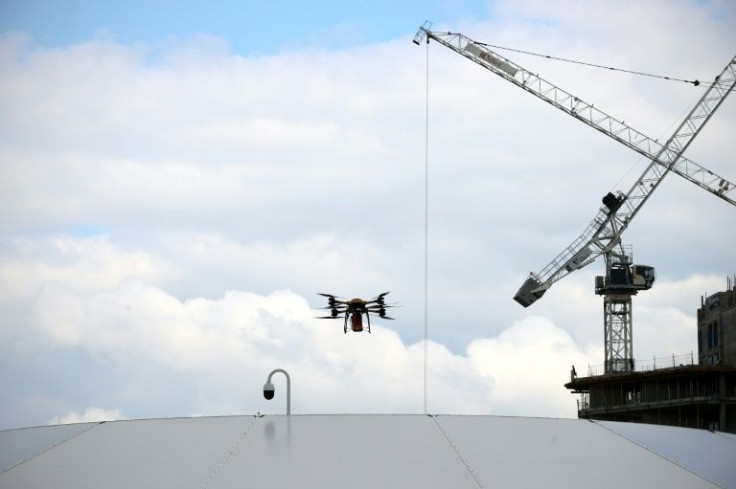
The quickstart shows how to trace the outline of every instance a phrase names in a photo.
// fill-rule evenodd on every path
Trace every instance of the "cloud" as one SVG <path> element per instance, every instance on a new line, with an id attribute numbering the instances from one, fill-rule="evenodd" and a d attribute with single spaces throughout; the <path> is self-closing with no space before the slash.
<path id="1" fill-rule="evenodd" d="M 60 375 L 78 385 L 92 384 L 91 374 L 101 370 L 108 373 L 93 398 L 98 404 L 117 404 L 129 416 L 149 417 L 151 412 L 166 412 L 181 415 L 280 411 L 279 404 L 268 404 L 260 398 L 260 387 L 270 369 L 282 366 L 292 373 L 295 411 L 306 413 L 339 412 L 419 412 L 423 410 L 424 342 L 404 342 L 397 332 L 406 325 L 398 308 L 396 325 L 374 321 L 373 335 L 343 334 L 341 322 L 313 319 L 318 313 L 303 297 L 286 290 L 263 295 L 232 290 L 217 298 L 198 297 L 180 300 L 158 287 L 121 273 L 113 284 L 103 268 L 95 281 L 77 281 L 72 271 L 84 270 L 97 253 L 73 254 L 55 268 L 39 265 L 37 255 L 27 254 L 25 263 L 16 258 L 16 272 L 33 267 L 46 273 L 34 278 L 41 285 L 29 303 L 27 327 L 22 325 L 26 356 L 65 350 L 84 352 L 84 369 L 66 371 L 64 365 L 57 365 Z M 498 336 L 474 339 L 460 354 L 433 340 L 427 344 L 428 409 L 432 412 L 517 414 L 574 416 L 574 406 L 562 385 L 568 377 L 571 362 L 592 363 L 595 349 L 579 347 L 568 333 L 543 318 L 529 318 L 507 328 Z M 68 238 L 59 250 L 100 249 L 108 253 L 106 263 L 124 263 L 130 253 L 112 248 L 106 238 Z M 44 401 L 50 409 L 62 409 L 72 402 L 72 414 L 86 408 L 80 404 L 91 399 Z M 59 421 L 89 419 L 60 414 L 52 414 Z M 546 401 L 529 402 L 542 391 Z M 135 392 L 136 402 L 128 400 L 125 392 Z"/>
<path id="2" fill-rule="evenodd" d="M 540 270 L 580 234 L 609 190 L 628 190 L 643 163 L 628 150 L 433 42 L 427 71 L 425 48 L 411 44 L 412 26 L 404 39 L 331 51 L 308 46 L 268 56 L 246 57 L 232 53 L 226 40 L 202 36 L 160 49 L 99 39 L 62 48 L 44 48 L 22 33 L 0 35 L 0 190 L 7 204 L 0 208 L 0 342 L 4 360 L 3 379 L 12 400 L 1 417 L 28 424 L 97 406 L 115 406 L 130 417 L 277 410 L 257 397 L 269 369 L 285 365 L 301 378 L 293 384 L 303 412 L 358 411 L 420 411 L 423 402 L 424 302 L 427 290 L 430 410 L 574 415 L 574 403 L 562 387 L 572 363 L 602 363 L 602 305 L 591 284 L 604 268 L 599 262 L 558 282 L 532 309 L 521 309 L 511 298 L 530 270 Z M 592 4 L 570 10 L 568 2 L 498 2 L 492 18 L 437 28 L 459 30 L 481 40 L 572 58 L 673 75 L 712 77 L 732 55 L 734 10 L 719 3 L 685 2 Z M 652 290 L 635 297 L 635 353 L 644 357 L 686 353 L 694 347 L 694 313 L 700 294 L 720 290 L 734 260 L 733 208 L 672 174 L 628 228 L 624 242 L 635 244 L 635 262 L 656 266 L 660 277 Z M 692 86 L 577 68 L 519 55 L 518 62 L 655 138 L 666 136 L 702 92 Z M 312 320 L 320 292 L 366 297 L 388 290 L 401 305 L 395 323 L 377 325 L 373 335 L 342 335 L 339 324 Z M 728 178 L 736 123 L 733 101 L 728 99 L 687 153 L 695 161 Z M 425 131 L 428 127 L 428 279 L 424 275 Z M 89 381 L 75 388 L 69 379 L 80 375 Z M 21 380 L 26 374 L 38 379 L 27 387 Z M 532 402 L 535 391 L 549 401 Z"/>
<path id="3" fill-rule="evenodd" d="M 134 277 L 155 282 L 163 279 L 172 271 L 165 261 L 142 250 L 127 251 L 119 248 L 106 235 L 96 235 L 91 237 L 81 238 L 66 236 L 58 236 L 43 239 L 35 238 L 12 238 L 3 240 L 4 253 L 0 257 L 0 278 L 4 284 L 8 284 L 7 291 L 15 301 L 26 301 L 35 295 L 44 283 L 53 282 L 63 283 L 78 290 L 87 290 L 100 287 L 110 287 L 129 277 Z"/>
<path id="4" fill-rule="evenodd" d="M 517 323 L 505 330 L 496 338 L 475 340 L 468 346 L 468 355 L 481 375 L 491 379 L 495 387 L 492 399 L 492 404 L 497 413 L 533 416 L 576 416 L 575 403 L 562 385 L 567 382 L 573 365 L 582 371 L 584 366 L 597 363 L 602 356 L 602 347 L 592 345 L 582 346 L 577 344 L 568 333 L 545 318 L 531 317 Z"/>
<path id="5" fill-rule="evenodd" d="M 80 415 L 75 412 L 71 412 L 64 416 L 51 418 L 47 423 L 53 425 L 62 424 L 85 423 L 91 422 L 112 421 L 129 419 L 122 415 L 119 409 L 108 410 L 97 407 L 88 407 L 84 413 Z"/>
<path id="6" fill-rule="evenodd" d="M 259 401 L 259 388 L 267 370 L 280 366 L 292 372 L 295 409 L 305 412 L 419 412 L 422 408 L 424 347 L 422 343 L 405 344 L 396 333 L 375 320 L 372 335 L 342 334 L 340 321 L 320 321 L 304 299 L 286 290 L 263 296 L 233 290 L 215 301 L 201 298 L 181 302 L 160 290 L 136 281 L 124 281 L 117 289 L 78 295 L 60 286 L 46 286 L 34 303 L 35 323 L 40 332 L 62 348 L 79 348 L 123 371 L 130 370 L 135 362 L 149 366 L 147 374 L 155 379 L 161 369 L 181 378 L 190 378 L 193 393 L 205 383 L 214 395 L 235 405 L 238 398 L 244 402 L 236 412 L 270 409 Z M 525 414 L 571 416 L 575 413 L 562 386 L 568 374 L 571 362 L 590 363 L 596 350 L 581 351 L 569 335 L 548 320 L 532 318 L 508 328 L 497 338 L 473 340 L 465 354 L 455 354 L 439 343 L 428 343 L 429 408 L 432 412 Z M 249 389 L 250 395 L 230 393 L 236 378 L 240 390 Z M 195 405 L 198 413 L 206 412 L 207 406 Z M 543 393 L 544 400 L 531 401 Z"/>
<path id="7" fill-rule="evenodd" d="M 697 311 L 701 306 L 701 299 L 719 291 L 726 290 L 727 284 L 724 276 L 714 276 L 694 275 L 681 280 L 668 280 L 668 277 L 660 277 L 651 290 L 643 292 L 633 299 L 635 306 L 635 327 L 634 331 L 635 345 L 635 357 L 647 361 L 654 357 L 679 356 L 689 356 L 692 352 L 697 363 Z"/>

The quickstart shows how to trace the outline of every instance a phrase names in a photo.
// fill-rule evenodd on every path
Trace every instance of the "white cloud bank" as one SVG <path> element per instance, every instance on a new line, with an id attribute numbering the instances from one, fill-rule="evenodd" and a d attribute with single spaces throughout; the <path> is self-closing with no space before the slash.
<path id="1" fill-rule="evenodd" d="M 131 279 L 112 289 L 79 294 L 59 284 L 46 284 L 34 302 L 34 322 L 40 333 L 62 348 L 79 348 L 125 372 L 141 362 L 149 368 L 147 375 L 156 380 L 162 370 L 179 378 L 193 400 L 202 389 L 229 404 L 225 409 L 237 412 L 279 412 L 281 404 L 270 405 L 260 400 L 260 389 L 270 368 L 284 368 L 292 374 L 294 412 L 422 412 L 424 347 L 422 343 L 405 344 L 394 331 L 376 322 L 372 334 L 343 334 L 341 321 L 319 321 L 305 299 L 286 290 L 263 296 L 234 290 L 215 300 L 199 298 L 182 302 L 159 289 Z M 523 414 L 554 416 L 574 416 L 574 403 L 562 386 L 569 374 L 571 362 L 584 365 L 601 357 L 597 348 L 581 349 L 566 332 L 544 318 L 528 318 L 508 328 L 497 338 L 473 340 L 464 354 L 455 354 L 433 341 L 428 346 L 428 407 L 430 412 Z M 195 401 L 194 412 L 217 415 Z"/>
<path id="2" fill-rule="evenodd" d="M 53 267 L 30 254 L 27 263 L 19 259 L 2 268 L 37 284 L 20 288 L 38 291 L 28 299 L 31 331 L 5 330 L 6 337 L 20 336 L 38 343 L 29 347 L 35 355 L 49 348 L 85 351 L 92 360 L 89 368 L 103 367 L 124 378 L 124 385 L 109 385 L 109 390 L 93 394 L 92 399 L 101 404 L 121 403 L 111 416 L 142 416 L 161 411 L 178 415 L 279 412 L 284 408 L 278 400 L 270 404 L 261 398 L 261 387 L 269 370 L 280 367 L 292 374 L 294 413 L 356 412 L 419 412 L 423 411 L 424 343 L 405 343 L 395 331 L 402 328 L 401 308 L 396 309 L 397 322 L 374 324 L 373 334 L 342 334 L 342 322 L 313 319 L 318 314 L 303 297 L 286 290 L 264 295 L 232 290 L 217 298 L 178 299 L 160 288 L 135 277 L 137 270 L 146 270 L 150 277 L 157 277 L 153 266 L 135 268 L 134 263 L 151 264 L 161 260 L 117 250 L 103 237 L 55 239 L 57 258 L 65 255 L 68 261 Z M 498 336 L 474 339 L 459 354 L 432 340 L 428 345 L 428 411 L 443 413 L 475 413 L 575 417 L 575 400 L 563 387 L 573 363 L 582 374 L 587 365 L 602 363 L 602 347 L 598 344 L 578 344 L 568 332 L 545 318 L 530 316 L 504 328 Z M 697 278 L 685 283 L 663 287 L 666 294 L 679 290 L 686 296 L 716 281 Z M 89 269 L 95 264 L 99 267 L 98 280 L 77 280 L 75 273 Z M 70 382 L 85 382 L 85 371 L 72 371 Z M 676 327 L 692 329 L 692 318 L 685 317 Z M 91 415 L 80 417 L 71 414 L 53 419 L 89 420 Z M 433 328 L 462 328 L 462 324 L 433 324 Z M 115 393 L 120 390 L 136 396 L 135 403 Z M 88 249 L 86 253 L 69 257 L 69 250 Z M 675 338 L 668 338 L 672 346 L 680 346 Z M 658 313 L 659 320 L 669 322 L 668 317 Z M 2 283 L 12 282 L 7 274 Z M 102 254 L 105 263 L 96 262 Z"/>

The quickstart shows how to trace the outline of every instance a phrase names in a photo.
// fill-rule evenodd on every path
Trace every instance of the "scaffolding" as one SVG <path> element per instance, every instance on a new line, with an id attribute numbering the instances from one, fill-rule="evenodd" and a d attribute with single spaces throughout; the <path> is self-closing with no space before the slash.
<path id="1" fill-rule="evenodd" d="M 698 365 L 684 365 L 653 370 L 574 378 L 565 386 L 581 396 L 578 400 L 578 414 L 580 418 L 660 424 L 726 431 L 736 434 L 736 367 L 706 367 Z"/>

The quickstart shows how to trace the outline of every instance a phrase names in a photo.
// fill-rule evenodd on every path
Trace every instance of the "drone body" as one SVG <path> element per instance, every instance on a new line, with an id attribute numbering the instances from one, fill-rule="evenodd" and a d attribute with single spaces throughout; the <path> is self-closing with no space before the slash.
<path id="1" fill-rule="evenodd" d="M 350 319 L 350 327 L 353 332 L 362 332 L 364 329 L 362 316 L 365 314 L 367 321 L 367 332 L 371 333 L 370 324 L 370 313 L 377 314 L 381 319 L 394 319 L 385 315 L 385 309 L 392 306 L 385 303 L 384 298 L 389 292 L 380 294 L 375 298 L 367 301 L 360 298 L 354 298 L 350 300 L 344 300 L 330 294 L 318 293 L 321 295 L 328 298 L 328 306 L 323 309 L 330 309 L 332 315 L 328 316 L 319 317 L 319 319 L 336 319 L 344 315 L 344 333 L 348 332 L 348 319 Z"/>

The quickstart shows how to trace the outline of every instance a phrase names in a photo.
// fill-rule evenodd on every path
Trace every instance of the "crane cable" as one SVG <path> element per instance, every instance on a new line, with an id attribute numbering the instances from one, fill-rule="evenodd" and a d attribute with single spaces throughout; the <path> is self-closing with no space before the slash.
<path id="1" fill-rule="evenodd" d="M 425 213 L 424 246 L 424 308 L 424 349 L 423 354 L 424 358 L 423 371 L 423 406 L 424 414 L 427 414 L 428 351 L 428 277 L 428 272 L 429 264 L 428 260 L 429 242 L 428 234 L 429 226 L 429 73 L 429 42 L 427 42 L 426 61 L 425 114 L 425 193 L 424 211 Z"/>
<path id="2" fill-rule="evenodd" d="M 548 55 L 512 48 L 505 47 L 479 42 L 476 43 L 476 44 L 497 49 L 505 50 L 544 58 L 553 60 L 560 61 L 608 70 L 628 73 L 637 75 L 644 76 L 672 81 L 676 81 L 691 84 L 697 87 L 702 83 L 698 80 L 690 80 L 647 73 L 591 63 L 574 60 Z"/>

